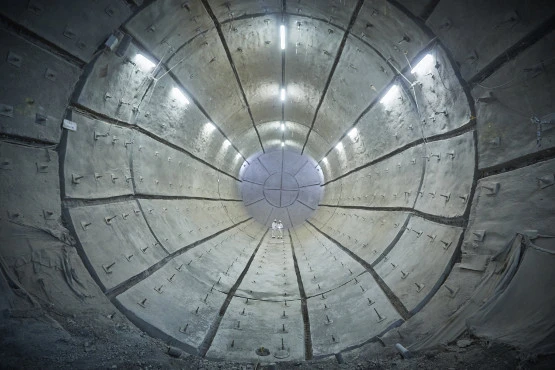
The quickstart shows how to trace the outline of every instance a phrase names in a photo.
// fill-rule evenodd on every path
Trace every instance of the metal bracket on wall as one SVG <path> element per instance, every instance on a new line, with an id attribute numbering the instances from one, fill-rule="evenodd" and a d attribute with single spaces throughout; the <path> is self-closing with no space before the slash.
<path id="1" fill-rule="evenodd" d="M 45 78 L 51 81 L 56 81 L 56 79 L 57 73 L 53 70 L 49 68 L 47 68 L 45 72 Z"/>
<path id="2" fill-rule="evenodd" d="M 67 25 L 63 32 L 63 34 L 65 37 L 69 39 L 73 39 L 77 36 L 75 32 L 68 26 Z"/>
<path id="3" fill-rule="evenodd" d="M 44 10 L 43 5 L 39 2 L 34 0 L 30 0 L 27 7 L 28 10 L 36 15 L 40 15 L 43 11 Z"/>
<path id="4" fill-rule="evenodd" d="M 476 230 L 471 233 L 475 236 L 474 241 L 478 241 L 480 242 L 484 240 L 486 232 L 485 230 Z"/>
<path id="5" fill-rule="evenodd" d="M 7 58 L 7 62 L 12 65 L 19 68 L 20 67 L 23 60 L 23 58 L 19 55 L 11 51 L 9 51 Z"/>
<path id="6" fill-rule="evenodd" d="M 490 196 L 496 195 L 499 192 L 500 188 L 500 183 L 496 182 L 492 183 L 488 183 L 482 184 L 482 187 L 490 191 L 486 194 Z"/>
<path id="7" fill-rule="evenodd" d="M 48 163 L 40 162 L 36 162 L 37 172 L 40 173 L 48 173 L 48 169 L 49 165 Z"/>
<path id="8" fill-rule="evenodd" d="M 4 104 L 0 104 L 0 116 L 11 117 L 13 117 L 14 110 L 12 106 Z"/>
<path id="9" fill-rule="evenodd" d="M 11 159 L 7 158 L 0 158 L 0 169 L 3 170 L 12 170 L 13 168 Z"/>
<path id="10" fill-rule="evenodd" d="M 47 121 L 48 121 L 48 117 L 45 115 L 38 113 L 36 113 L 35 118 L 35 123 L 42 125 L 46 125 Z"/>
<path id="11" fill-rule="evenodd" d="M 549 174 L 551 175 L 548 175 L 540 177 L 537 178 L 540 189 L 543 189 L 550 186 L 554 185 L 555 181 L 555 175 L 553 174 Z"/>

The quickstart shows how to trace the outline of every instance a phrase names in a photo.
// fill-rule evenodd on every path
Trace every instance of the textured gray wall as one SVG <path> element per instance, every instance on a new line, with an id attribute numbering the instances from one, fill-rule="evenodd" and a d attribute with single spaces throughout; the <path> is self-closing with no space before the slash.
<path id="1" fill-rule="evenodd" d="M 378 1 L 236 1 L 225 4 L 215 1 L 147 1 L 139 7 L 130 2 L 104 0 L 84 5 L 71 0 L 2 3 L 0 10 L 1 24 L 0 157 L 0 252 L 8 268 L 16 272 L 39 256 L 70 255 L 86 283 L 82 289 L 99 290 L 139 328 L 176 346 L 209 358 L 256 360 L 255 348 L 268 347 L 274 361 L 319 358 L 353 350 L 379 350 L 377 340 L 388 346 L 398 342 L 416 347 L 463 306 L 462 319 L 474 313 L 475 290 L 488 299 L 487 281 L 501 270 L 495 257 L 518 234 L 555 235 L 553 125 L 536 123 L 554 112 L 553 49 L 554 9 L 549 1 Z M 261 202 L 253 203 L 258 190 L 242 181 L 260 154 L 310 157 L 311 171 L 299 175 L 301 186 L 312 186 L 309 176 L 319 176 L 324 197 L 302 195 L 316 210 L 305 223 L 293 217 L 282 241 L 275 241 L 248 213 L 270 215 L 271 210 Z M 38 279 L 55 282 L 57 278 L 35 271 L 20 282 L 40 295 Z M 138 52 L 157 64 L 153 71 L 145 71 L 135 62 Z M 410 71 L 428 53 L 434 61 L 421 72 Z M 287 29 L 286 51 L 280 51 L 279 24 Z M 120 40 L 113 51 L 103 45 L 112 33 Z M 60 303 L 70 302 L 77 288 L 70 285 Z M 388 103 L 380 101 L 393 85 L 399 89 Z M 76 132 L 62 127 L 63 118 L 76 123 Z M 288 91 L 284 103 L 278 97 L 282 85 Z M 189 104 L 176 97 L 173 89 L 181 90 Z M 457 338 L 448 329 L 441 339 Z M 124 49 L 123 34 L 132 38 Z"/>

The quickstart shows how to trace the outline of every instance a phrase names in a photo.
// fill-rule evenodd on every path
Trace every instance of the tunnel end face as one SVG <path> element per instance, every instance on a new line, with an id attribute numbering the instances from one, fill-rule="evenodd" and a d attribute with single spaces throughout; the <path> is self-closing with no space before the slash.
<path id="1" fill-rule="evenodd" d="M 300 225 L 311 216 L 318 207 L 323 195 L 323 175 L 314 159 L 307 155 L 302 155 L 297 152 L 281 149 L 264 153 L 260 152 L 250 157 L 241 167 L 240 176 L 241 182 L 239 186 L 244 205 L 251 216 L 260 224 L 270 227 L 274 221 L 281 221 L 285 230 Z"/>

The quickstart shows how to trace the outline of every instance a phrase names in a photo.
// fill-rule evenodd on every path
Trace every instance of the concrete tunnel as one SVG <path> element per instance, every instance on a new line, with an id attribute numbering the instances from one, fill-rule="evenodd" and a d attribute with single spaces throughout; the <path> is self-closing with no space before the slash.
<path id="1" fill-rule="evenodd" d="M 4 0 L 1 5 L 0 109 L 1 351 L 2 367 L 87 368 L 122 366 L 166 355 L 160 348 L 187 361 L 281 366 L 354 366 L 360 358 L 395 352 L 397 343 L 414 355 L 465 339 L 504 345 L 530 357 L 551 359 L 555 349 L 555 241 L 555 108 L 555 8 L 551 1 L 359 0 L 232 0 L 97 0 Z M 283 238 L 272 238 L 269 228 L 274 219 L 283 221 Z M 141 352 L 123 349 L 125 343 L 143 346 Z"/>

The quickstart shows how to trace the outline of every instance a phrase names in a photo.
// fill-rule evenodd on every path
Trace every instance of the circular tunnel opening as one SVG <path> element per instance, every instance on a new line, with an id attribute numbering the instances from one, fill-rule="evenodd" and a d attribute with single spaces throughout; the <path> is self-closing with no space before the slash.
<path id="1" fill-rule="evenodd" d="M 240 185 L 240 192 L 245 206 L 250 215 L 258 222 L 269 227 L 274 221 L 281 222 L 286 229 L 301 225 L 307 219 L 316 211 L 323 196 L 323 175 L 316 161 L 309 156 L 285 149 L 274 151 L 260 152 L 249 158 L 243 165 L 240 172 L 240 177 L 242 181 Z"/>
<path id="2" fill-rule="evenodd" d="M 265 181 L 263 185 L 264 198 L 273 206 L 279 208 L 287 207 L 293 204 L 297 199 L 299 192 L 299 185 L 295 178 L 292 174 L 282 171 L 282 172 L 271 174 Z"/>

